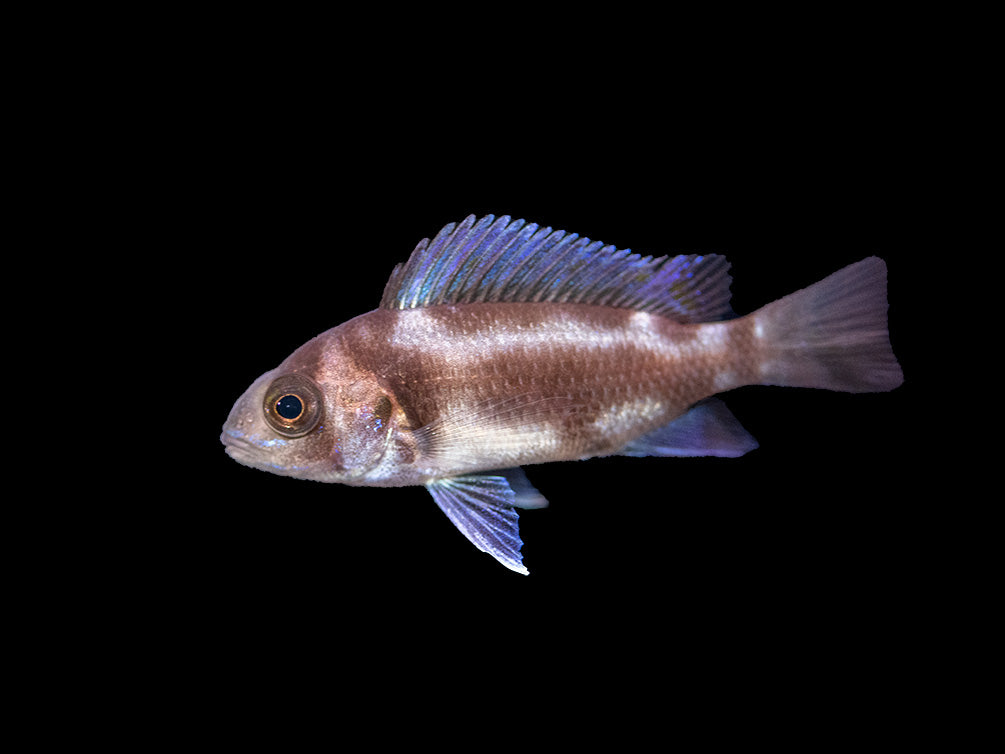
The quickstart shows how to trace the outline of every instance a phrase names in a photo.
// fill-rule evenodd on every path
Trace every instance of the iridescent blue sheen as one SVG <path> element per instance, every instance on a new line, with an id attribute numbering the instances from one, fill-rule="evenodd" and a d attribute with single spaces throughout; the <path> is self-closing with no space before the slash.
<path id="1" fill-rule="evenodd" d="M 503 216 L 488 215 L 480 219 L 470 215 L 460 223 L 446 225 L 434 239 L 421 241 L 407 262 L 396 270 L 381 300 L 381 308 L 404 309 L 435 305 L 483 302 L 563 302 L 629 308 L 663 315 L 681 322 L 706 322 L 730 315 L 728 265 L 720 255 L 684 255 L 670 258 L 643 256 L 574 234 Z"/>

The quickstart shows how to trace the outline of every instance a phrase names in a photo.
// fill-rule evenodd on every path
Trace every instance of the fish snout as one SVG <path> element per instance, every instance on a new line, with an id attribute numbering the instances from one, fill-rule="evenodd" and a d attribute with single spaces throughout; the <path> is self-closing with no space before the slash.
<path id="1" fill-rule="evenodd" d="M 229 429 L 225 427 L 220 436 L 221 443 L 225 446 L 225 451 L 227 455 L 237 461 L 248 465 L 252 464 L 258 451 L 257 447 L 239 432 L 233 429 Z"/>

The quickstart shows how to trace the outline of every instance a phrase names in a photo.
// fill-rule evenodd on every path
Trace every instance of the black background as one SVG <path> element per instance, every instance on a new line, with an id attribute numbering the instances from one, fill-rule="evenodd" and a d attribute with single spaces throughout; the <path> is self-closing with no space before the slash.
<path id="1" fill-rule="evenodd" d="M 202 71 L 165 106 L 154 100 L 138 114 L 137 151 L 120 177 L 135 241 L 149 263 L 133 293 L 157 309 L 164 344 L 147 373 L 167 378 L 145 398 L 156 410 L 158 430 L 140 443 L 146 459 L 143 500 L 88 513 L 90 524 L 116 532 L 106 555 L 112 595 L 136 606 L 135 626 L 158 625 L 167 659 L 212 658 L 233 683 L 287 667 L 324 668 L 325 680 L 345 661 L 361 659 L 384 672 L 419 663 L 428 674 L 449 657 L 480 683 L 533 663 L 561 665 L 565 679 L 603 667 L 668 673 L 687 664 L 688 683 L 771 677 L 782 664 L 795 686 L 821 675 L 861 672 L 880 657 L 898 673 L 912 672 L 905 641 L 924 612 L 923 596 L 938 582 L 942 556 L 930 544 L 930 515 L 917 499 L 923 392 L 920 265 L 914 239 L 930 220 L 914 204 L 924 168 L 899 100 L 885 88 L 846 90 L 837 71 L 763 78 L 732 71 L 707 88 L 683 75 L 622 86 L 626 72 L 574 66 L 546 75 L 461 81 L 453 66 L 422 77 L 390 76 L 351 91 L 352 74 L 330 82 L 243 62 Z M 907 382 L 891 394 L 856 395 L 750 386 L 723 397 L 761 447 L 741 459 L 608 458 L 527 468 L 528 476 L 552 505 L 520 514 L 527 578 L 510 572 L 468 543 L 421 488 L 359 488 L 288 479 L 243 467 L 226 456 L 218 437 L 231 406 L 253 380 L 310 338 L 376 306 L 389 273 L 424 238 L 469 214 L 508 214 L 648 254 L 721 253 L 732 262 L 734 310 L 744 314 L 873 253 L 889 263 L 890 331 Z"/>
<path id="2" fill-rule="evenodd" d="M 627 601 L 646 610 L 677 601 L 687 611 L 795 612 L 811 621 L 887 610 L 902 588 L 912 503 L 903 483 L 911 468 L 911 396 L 915 389 L 912 260 L 902 230 L 905 206 L 893 177 L 904 166 L 888 151 L 895 134 L 851 122 L 836 130 L 781 123 L 752 127 L 750 112 L 726 112 L 682 126 L 656 111 L 621 116 L 617 128 L 605 128 L 602 105 L 593 114 L 572 106 L 558 124 L 544 117 L 482 131 L 466 119 L 421 111 L 370 134 L 363 127 L 336 134 L 333 119 L 314 123 L 306 112 L 270 133 L 210 133 L 194 192 L 179 198 L 179 214 L 199 221 L 182 250 L 201 321 L 191 335 L 205 349 L 199 370 L 199 400 L 198 470 L 214 493 L 191 512 L 203 521 L 190 544 L 224 591 L 291 594 L 437 592 L 462 602 L 494 593 L 533 603 Z M 417 241 L 470 213 L 510 214 L 646 253 L 723 253 L 732 261 L 734 309 L 743 314 L 870 254 L 889 262 L 892 341 L 907 374 L 907 384 L 891 394 L 861 395 L 750 387 L 725 397 L 729 406 L 762 446 L 742 459 L 603 459 L 530 468 L 529 477 L 551 501 L 550 509 L 521 514 L 527 579 L 509 572 L 471 546 L 443 516 L 423 489 L 365 489 L 290 480 L 243 468 L 225 456 L 216 436 L 231 404 L 251 381 L 312 336 L 376 306 L 392 266 L 407 257 Z M 418 134 L 409 127 L 411 118 L 426 121 Z"/>
<path id="3" fill-rule="evenodd" d="M 465 746 L 575 744 L 575 734 L 619 750 L 731 737 L 749 741 L 879 741 L 946 728 L 955 744 L 987 704 L 959 668 L 986 674 L 987 653 L 976 639 L 1001 585 L 980 583 L 997 548 L 979 541 L 999 531 L 982 521 L 994 498 L 978 486 L 976 450 L 995 446 L 972 432 L 942 429 L 942 417 L 960 415 L 994 429 L 986 342 L 971 352 L 958 331 L 979 333 L 971 285 L 984 276 L 991 249 L 962 239 L 993 199 L 963 195 L 993 176 L 979 134 L 989 99 L 978 72 L 991 69 L 974 20 L 850 8 L 784 9 L 673 6 L 659 15 L 634 6 L 562 9 L 561 16 L 495 4 L 436 9 L 338 5 L 323 12 L 160 8 L 154 14 L 47 18 L 12 70 L 12 82 L 31 95 L 9 108 L 24 137 L 10 140 L 10 155 L 28 165 L 9 202 L 29 241 L 10 240 L 8 295 L 28 298 L 8 323 L 10 375 L 18 393 L 8 404 L 9 431 L 40 430 L 10 454 L 10 560 L 8 622 L 26 641 L 10 641 L 11 657 L 29 669 L 14 685 L 20 705 L 45 716 L 32 732 L 193 740 L 255 738 L 255 745 L 296 751 L 302 731 L 326 743 L 438 745 L 460 732 Z M 740 459 L 607 458 L 526 468 L 551 507 L 520 514 L 527 577 L 508 571 L 461 536 L 421 488 L 371 489 L 293 480 L 246 468 L 226 456 L 218 435 L 232 405 L 250 383 L 310 338 L 376 306 L 390 271 L 419 241 L 471 213 L 517 216 L 647 254 L 723 253 L 732 263 L 734 310 L 744 314 L 873 253 L 889 263 L 890 333 L 907 381 L 892 393 L 859 395 L 749 386 L 722 397 L 761 447 Z M 41 312 L 56 314 L 37 355 L 14 345 Z M 978 387 L 963 392 L 933 378 L 936 365 Z M 45 470 L 14 488 L 30 455 L 41 455 Z M 969 718 L 955 725 L 945 703 L 959 694 Z M 59 382 L 50 393 L 30 381 L 42 372 Z M 56 395 L 55 422 L 38 408 Z M 953 198 L 967 202 L 962 219 L 951 214 Z"/>

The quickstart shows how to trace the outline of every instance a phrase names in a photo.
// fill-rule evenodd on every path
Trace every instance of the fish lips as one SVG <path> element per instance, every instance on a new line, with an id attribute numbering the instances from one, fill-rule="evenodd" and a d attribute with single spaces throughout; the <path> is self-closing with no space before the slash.
<path id="1" fill-rule="evenodd" d="M 278 439 L 262 439 L 259 435 L 263 422 L 258 416 L 265 391 L 275 372 L 273 370 L 260 376 L 234 404 L 223 427 L 220 439 L 228 456 L 244 465 L 269 471 L 275 473 L 282 473 L 282 469 L 274 464 L 270 449 L 277 445 L 285 444 L 286 440 Z"/>
<path id="2" fill-rule="evenodd" d="M 220 436 L 221 443 L 225 446 L 225 451 L 228 456 L 242 464 L 255 467 L 256 463 L 261 463 L 260 459 L 256 459 L 257 448 L 242 436 L 232 430 L 225 429 Z"/>
<path id="3" fill-rule="evenodd" d="M 306 467 L 280 465 L 269 451 L 273 445 L 286 444 L 286 440 L 274 439 L 257 442 L 244 436 L 238 431 L 225 429 L 220 438 L 225 447 L 226 454 L 239 463 L 249 467 L 269 472 L 280 476 L 305 477 L 310 470 Z"/>

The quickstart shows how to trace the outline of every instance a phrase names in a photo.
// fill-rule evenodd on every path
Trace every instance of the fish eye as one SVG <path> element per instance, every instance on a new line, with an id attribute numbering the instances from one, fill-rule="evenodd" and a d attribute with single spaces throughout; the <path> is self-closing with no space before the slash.
<path id="1" fill-rule="evenodd" d="M 284 420 L 291 422 L 296 421 L 303 414 L 304 408 L 303 402 L 297 395 L 290 393 L 279 398 L 275 403 L 275 410 L 277 415 Z"/>
<path id="2" fill-rule="evenodd" d="M 263 404 L 263 410 L 267 421 L 271 427 L 284 436 L 289 437 L 300 437 L 312 431 L 320 421 L 323 403 L 320 390 L 312 380 L 300 374 L 290 374 L 279 377 L 272 382 L 266 392 Z"/>

